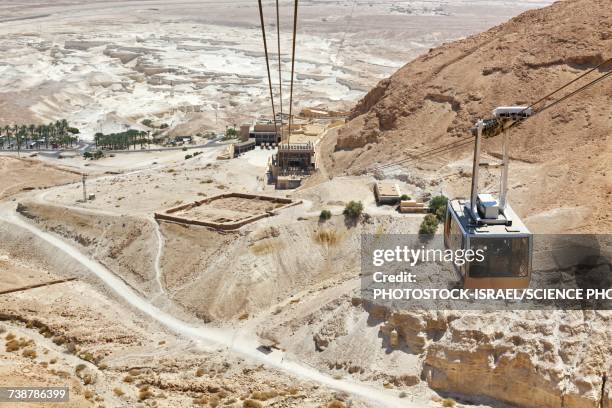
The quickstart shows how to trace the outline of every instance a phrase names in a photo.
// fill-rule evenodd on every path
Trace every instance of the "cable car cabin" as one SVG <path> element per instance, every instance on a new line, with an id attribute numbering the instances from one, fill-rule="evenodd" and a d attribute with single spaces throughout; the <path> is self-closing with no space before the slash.
<path id="1" fill-rule="evenodd" d="M 532 235 L 508 204 L 501 212 L 496 201 L 489 194 L 479 194 L 475 210 L 479 213 L 477 217 L 473 216 L 469 200 L 453 200 L 448 203 L 444 229 L 444 241 L 445 247 L 454 251 L 462 249 L 483 250 L 485 258 L 483 262 L 466 263 L 460 267 L 454 266 L 463 281 L 463 287 L 467 289 L 477 289 L 484 288 L 501 289 L 524 288 L 529 287 L 531 274 Z"/>
<path id="2" fill-rule="evenodd" d="M 533 115 L 533 108 L 526 106 L 505 106 L 503 107 L 499 107 L 493 110 L 493 116 L 496 118 L 505 118 L 517 120 L 521 120 Z"/>

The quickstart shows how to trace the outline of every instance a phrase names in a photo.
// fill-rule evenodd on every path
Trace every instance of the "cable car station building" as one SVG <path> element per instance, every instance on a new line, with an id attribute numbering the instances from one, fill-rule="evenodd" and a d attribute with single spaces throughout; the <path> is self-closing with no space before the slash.
<path id="1" fill-rule="evenodd" d="M 260 120 L 249 127 L 247 139 L 254 139 L 257 146 L 264 144 L 271 145 L 275 145 L 281 142 L 280 128 L 280 124 L 275 125 L 272 121 L 262 121 Z"/>
<path id="2" fill-rule="evenodd" d="M 270 179 L 275 183 L 277 189 L 284 189 L 297 188 L 301 183 L 302 179 L 312 174 L 316 168 L 316 157 L 314 144 L 310 142 L 306 143 L 283 143 L 279 144 L 277 154 L 272 157 L 270 161 L 269 170 Z"/>

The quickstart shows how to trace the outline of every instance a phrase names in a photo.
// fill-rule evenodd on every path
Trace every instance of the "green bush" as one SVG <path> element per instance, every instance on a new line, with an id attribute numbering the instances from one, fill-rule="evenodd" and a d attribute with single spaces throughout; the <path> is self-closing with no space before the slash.
<path id="1" fill-rule="evenodd" d="M 436 210 L 435 214 L 439 221 L 444 222 L 446 215 L 446 206 L 442 207 L 440 207 Z"/>
<path id="2" fill-rule="evenodd" d="M 187 147 L 183 147 L 182 150 L 182 151 L 186 151 L 189 149 Z"/>
<path id="3" fill-rule="evenodd" d="M 403 194 L 402 196 L 401 194 L 400 200 L 404 201 L 409 200 L 411 200 L 411 197 L 405 194 Z"/>
<path id="4" fill-rule="evenodd" d="M 437 230 L 438 224 L 438 218 L 433 214 L 427 214 L 422 222 L 420 226 L 419 233 L 420 234 L 426 235 L 430 235 L 434 234 Z"/>
<path id="5" fill-rule="evenodd" d="M 234 138 L 238 136 L 238 132 L 235 130 L 237 129 L 229 128 L 226 131 L 225 137 L 226 139 L 230 139 Z"/>
<path id="6" fill-rule="evenodd" d="M 363 205 L 361 201 L 350 201 L 345 207 L 343 214 L 347 217 L 353 219 L 355 219 L 359 217 L 363 211 Z"/>
<path id="7" fill-rule="evenodd" d="M 148 127 L 152 127 L 152 125 L 153 123 L 151 119 L 146 119 L 142 120 L 141 124 Z"/>
<path id="8" fill-rule="evenodd" d="M 185 154 L 185 160 L 189 159 L 193 157 L 191 154 L 187 154 L 186 156 Z"/>
<path id="9" fill-rule="evenodd" d="M 436 215 L 440 221 L 444 220 L 448 199 L 444 196 L 440 195 L 432 198 L 429 204 L 429 208 L 430 212 Z"/>
<path id="10" fill-rule="evenodd" d="M 320 214 L 319 218 L 321 221 L 325 221 L 330 219 L 332 215 L 330 211 L 328 210 L 322 210 Z"/>
<path id="11" fill-rule="evenodd" d="M 83 157 L 86 159 L 88 159 L 88 158 L 93 160 L 102 158 L 103 156 L 104 158 L 104 153 L 100 150 L 98 150 L 93 153 L 87 151 L 83 153 Z"/>

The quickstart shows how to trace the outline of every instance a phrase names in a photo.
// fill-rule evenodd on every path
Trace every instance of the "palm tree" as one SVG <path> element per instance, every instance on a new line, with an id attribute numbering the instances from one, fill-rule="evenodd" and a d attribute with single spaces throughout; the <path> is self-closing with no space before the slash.
<path id="1" fill-rule="evenodd" d="M 11 128 L 8 124 L 4 126 L 4 128 L 7 140 L 7 146 L 10 145 L 10 130 Z"/>
<path id="2" fill-rule="evenodd" d="M 17 140 L 17 133 L 19 129 L 19 126 L 16 124 L 14 124 L 12 128 L 12 134 L 15 140 L 16 142 Z"/>
<path id="3" fill-rule="evenodd" d="M 38 143 L 39 141 L 43 136 L 44 129 L 44 125 L 39 125 L 36 127 L 37 139 L 37 149 L 41 150 L 40 149 L 40 144 Z"/>
<path id="4" fill-rule="evenodd" d="M 30 142 L 32 142 L 34 138 L 35 135 L 36 125 L 32 124 L 31 123 L 28 127 Z"/>
<path id="5" fill-rule="evenodd" d="M 52 144 L 56 143 L 57 142 L 56 137 L 56 131 L 55 124 L 52 122 L 51 122 L 47 125 L 48 127 L 49 135 L 49 139 L 50 139 Z"/>

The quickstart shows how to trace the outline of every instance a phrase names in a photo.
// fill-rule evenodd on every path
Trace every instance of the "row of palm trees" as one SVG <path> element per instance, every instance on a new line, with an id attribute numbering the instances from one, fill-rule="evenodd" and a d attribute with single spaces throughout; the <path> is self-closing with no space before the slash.
<path id="1" fill-rule="evenodd" d="M 27 125 L 10 125 L 0 126 L 0 149 L 10 149 L 14 150 L 29 149 L 55 148 L 63 148 L 72 147 L 78 140 L 79 129 L 69 126 L 68 120 L 63 119 L 44 125 L 37 125 L 33 124 Z"/>
<path id="2" fill-rule="evenodd" d="M 150 132 L 141 131 L 133 129 L 131 129 L 124 132 L 108 134 L 98 133 L 94 134 L 94 141 L 97 149 L 108 150 L 129 150 L 131 146 L 135 150 L 137 145 L 140 145 L 141 150 L 145 145 L 149 146 L 151 142 L 160 142 L 156 139 L 150 139 Z"/>

